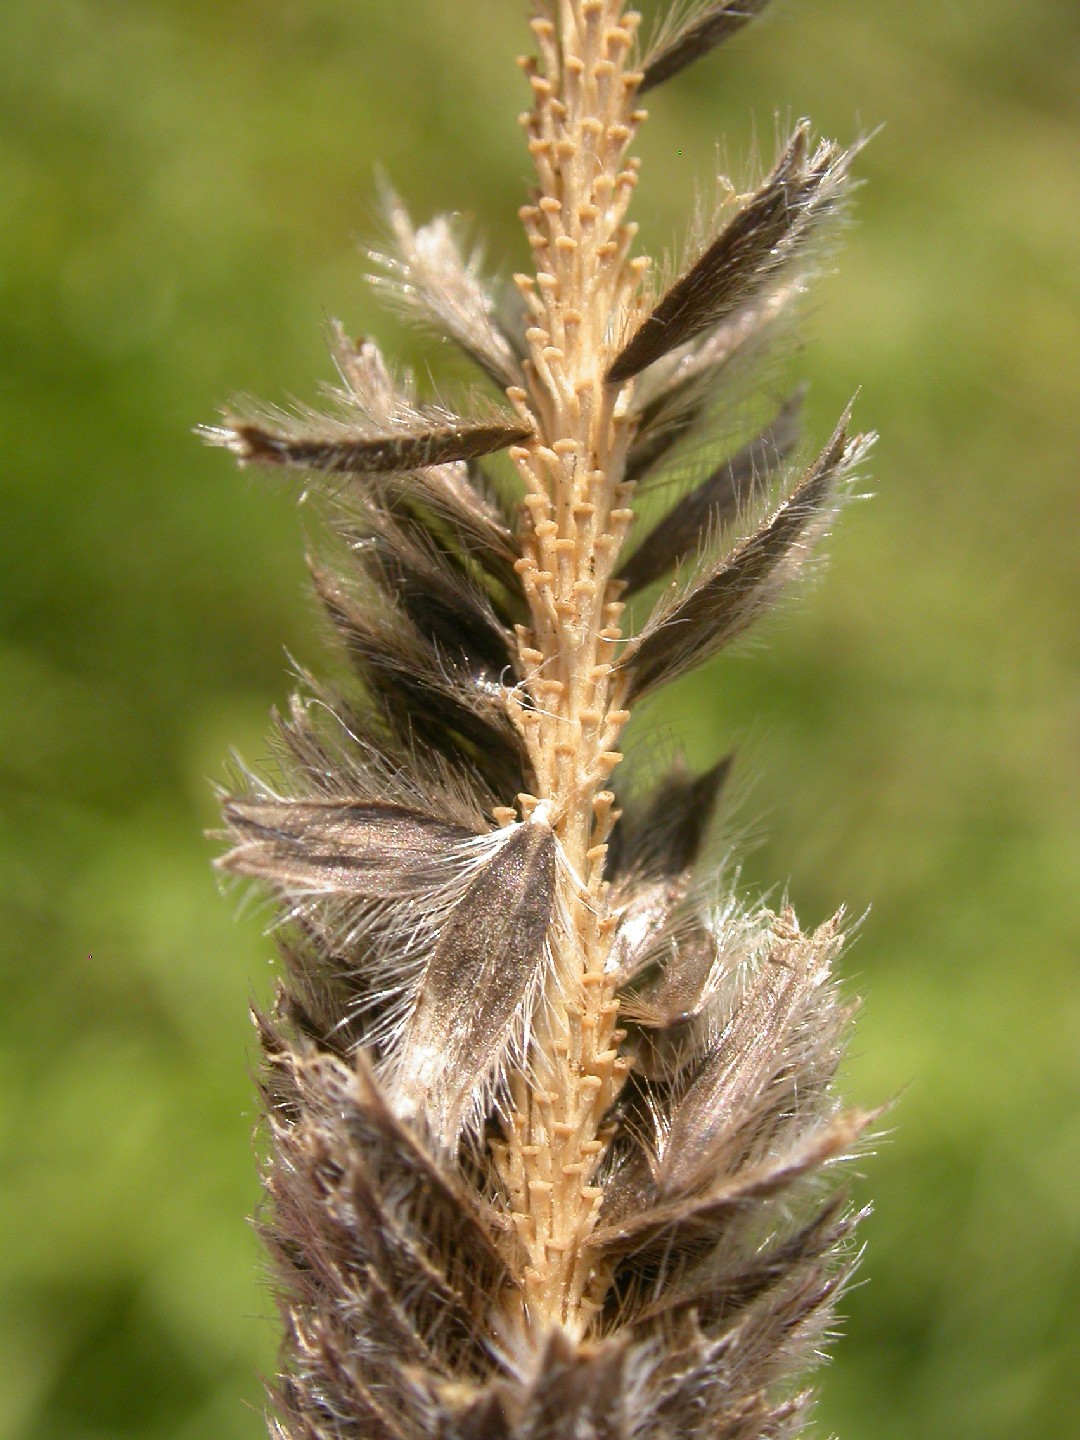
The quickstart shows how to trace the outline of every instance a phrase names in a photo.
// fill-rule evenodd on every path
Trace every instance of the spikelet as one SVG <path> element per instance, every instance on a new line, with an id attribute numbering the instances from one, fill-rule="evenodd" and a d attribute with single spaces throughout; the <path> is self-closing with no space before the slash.
<path id="1" fill-rule="evenodd" d="M 246 777 L 223 805 L 229 847 L 217 864 L 274 895 L 283 978 L 272 1014 L 258 1014 L 266 1135 L 264 1236 L 274 1261 L 286 1336 L 270 1428 L 289 1440 L 769 1440 L 802 1434 L 812 1398 L 801 1377 L 831 1328 L 834 1302 L 852 1265 L 855 1215 L 827 1172 L 857 1149 L 874 1116 L 841 1108 L 832 1089 L 852 1011 L 837 996 L 840 917 L 804 932 L 791 911 L 747 904 L 701 862 L 732 762 L 695 777 L 679 763 L 645 797 L 614 793 L 629 707 L 740 637 L 788 589 L 827 532 L 869 443 L 844 416 L 818 456 L 796 463 L 802 393 L 759 405 L 722 450 L 712 422 L 804 289 L 823 230 L 844 202 L 851 156 L 798 124 L 762 183 L 731 206 L 671 283 L 654 286 L 626 215 L 639 173 L 629 148 L 644 117 L 636 98 L 699 59 L 764 8 L 764 0 L 682 4 L 639 50 L 639 17 L 615 0 L 537 0 L 532 26 L 540 55 L 522 62 L 535 102 L 523 120 L 539 183 L 521 214 L 537 266 L 507 307 L 448 218 L 417 226 L 387 189 L 388 248 L 373 253 L 376 285 L 399 307 L 457 344 L 498 392 L 449 408 L 388 367 L 374 343 L 332 328 L 339 383 L 323 412 L 227 414 L 202 434 L 247 464 L 297 469 L 324 512 L 326 539 L 310 560 L 313 585 L 345 662 L 333 686 L 309 681 L 275 725 L 276 773 Z M 691 482 L 629 546 L 635 488 L 689 474 Z M 624 632 L 625 599 L 661 584 L 650 613 Z"/>

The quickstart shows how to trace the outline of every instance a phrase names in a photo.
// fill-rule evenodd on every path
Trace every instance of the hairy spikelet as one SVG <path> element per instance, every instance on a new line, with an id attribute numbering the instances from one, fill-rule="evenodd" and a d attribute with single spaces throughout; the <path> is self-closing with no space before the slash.
<path id="1" fill-rule="evenodd" d="M 642 62 L 642 79 L 638 89 L 639 94 L 670 78 L 734 34 L 764 9 L 768 0 L 689 0 L 689 3 L 676 4 L 659 28 L 655 40 Z"/>
<path id="2" fill-rule="evenodd" d="M 607 371 L 608 383 L 623 383 L 683 344 L 696 338 L 754 298 L 799 258 L 822 224 L 835 211 L 847 178 L 850 156 L 826 140 L 810 151 L 808 122 L 802 122 L 795 130 L 769 175 L 687 269 L 670 285 L 633 332 Z"/>
<path id="3" fill-rule="evenodd" d="M 308 680 L 274 728 L 275 772 L 243 776 L 223 805 L 228 847 L 218 867 L 272 893 L 283 976 L 272 1012 L 258 1015 L 266 1138 L 264 1236 L 275 1266 L 286 1337 L 270 1426 L 284 1440 L 773 1440 L 802 1434 L 812 1397 L 799 1377 L 819 1352 L 853 1256 L 855 1215 L 828 1171 L 856 1151 L 875 1116 L 841 1108 L 833 1088 L 852 1011 L 836 993 L 841 917 L 804 931 L 790 909 L 750 904 L 703 862 L 732 759 L 695 776 L 679 761 L 645 793 L 615 795 L 621 736 L 634 702 L 717 654 L 775 605 L 826 534 L 869 443 L 844 416 L 816 458 L 796 462 L 803 391 L 746 406 L 747 378 L 804 287 L 823 228 L 844 202 L 851 156 L 799 125 L 758 187 L 733 205 L 679 276 L 654 294 L 625 216 L 638 176 L 629 147 L 644 116 L 635 98 L 700 59 L 764 8 L 764 0 L 700 0 L 677 8 L 639 55 L 636 16 L 618 0 L 538 1 L 532 25 L 540 56 L 523 63 L 535 102 L 525 124 L 539 183 L 521 214 L 537 266 L 507 306 L 449 218 L 417 225 L 387 188 L 388 244 L 373 253 L 376 285 L 394 304 L 456 344 L 503 397 L 473 397 L 458 410 L 420 394 L 411 375 L 392 373 L 373 342 L 330 331 L 338 382 L 319 413 L 238 408 L 201 433 L 246 464 L 300 470 L 326 521 L 310 575 L 343 661 L 332 684 Z M 647 532 L 631 534 L 635 487 L 691 477 Z M 721 448 L 712 419 L 735 395 L 750 418 Z M 650 615 L 625 633 L 625 599 L 664 583 Z"/>

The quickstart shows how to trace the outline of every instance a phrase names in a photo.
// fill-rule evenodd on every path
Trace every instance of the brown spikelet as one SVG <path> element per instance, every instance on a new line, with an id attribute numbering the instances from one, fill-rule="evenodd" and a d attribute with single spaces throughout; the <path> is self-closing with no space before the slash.
<path id="1" fill-rule="evenodd" d="M 676 11 L 661 28 L 642 65 L 643 76 L 639 89 L 639 94 L 667 80 L 729 38 L 764 9 L 768 0 L 700 0 L 684 8 L 680 16 Z"/>
<path id="2" fill-rule="evenodd" d="M 788 457 L 799 439 L 798 419 L 802 398 L 799 392 L 787 402 L 769 426 L 712 471 L 696 487 L 674 505 L 621 566 L 617 576 L 626 582 L 628 596 L 661 578 L 699 550 L 704 541 L 732 523 L 753 502 L 755 487 L 765 484 L 771 472 Z"/>
<path id="3" fill-rule="evenodd" d="M 672 601 L 661 605 L 644 630 L 628 644 L 619 662 L 630 669 L 632 695 L 641 695 L 708 658 L 735 639 L 768 609 L 788 580 L 797 574 L 832 515 L 842 484 L 865 453 L 865 437 L 846 438 L 847 413 L 827 446 L 804 474 L 788 498 L 733 552 L 704 567 L 684 592 Z"/>
<path id="4" fill-rule="evenodd" d="M 443 927 L 426 966 L 413 1008 L 394 1058 L 397 1077 L 393 1091 L 396 1101 L 420 1117 L 444 1144 L 455 1145 L 465 1116 L 486 1093 L 490 1078 L 523 1019 L 527 1019 L 527 1001 L 544 969 L 555 902 L 555 841 L 549 826 L 534 821 L 515 827 L 479 869 Z"/>
<path id="5" fill-rule="evenodd" d="M 771 173 L 698 259 L 670 286 L 615 359 L 607 373 L 609 383 L 622 384 L 677 347 L 695 338 L 757 295 L 797 257 L 824 219 L 835 212 L 847 175 L 850 157 L 829 141 L 809 151 L 809 125 L 804 121 L 794 132 Z"/>
<path id="6" fill-rule="evenodd" d="M 528 439 L 528 429 L 511 423 L 449 423 L 416 429 L 411 433 L 372 435 L 349 431 L 346 426 L 328 420 L 276 430 L 252 421 L 226 419 L 220 427 L 207 428 L 207 438 L 230 449 L 242 463 L 280 465 L 345 474 L 378 474 L 400 472 L 484 456 Z"/>
<path id="7" fill-rule="evenodd" d="M 461 254 L 452 222 L 443 216 L 415 230 L 401 199 L 387 186 L 383 199 L 394 243 L 393 251 L 372 251 L 372 258 L 382 273 L 373 277 L 373 283 L 399 308 L 441 334 L 447 334 L 502 389 L 521 384 L 523 373 L 509 336 L 498 321 L 495 298 L 480 274 L 482 259 L 479 251 L 467 260 Z"/>
<path id="8" fill-rule="evenodd" d="M 619 0 L 537 0 L 532 26 L 539 54 L 523 63 L 534 106 L 524 121 L 538 186 L 521 213 L 537 273 L 517 276 L 518 308 L 503 304 L 454 220 L 417 224 L 387 189 L 390 243 L 373 253 L 377 289 L 461 350 L 506 397 L 449 407 L 388 366 L 373 341 L 330 327 L 337 382 L 320 412 L 232 414 L 201 433 L 245 463 L 298 469 L 324 523 L 309 569 L 340 662 L 332 683 L 308 679 L 274 726 L 271 774 L 242 773 L 223 807 L 228 848 L 218 868 L 271 893 L 282 976 L 273 1013 L 257 1015 L 266 1151 L 262 1232 L 273 1262 L 285 1336 L 269 1426 L 282 1440 L 793 1440 L 804 1432 L 813 1396 L 801 1378 L 831 1330 L 858 1219 L 830 1172 L 857 1151 L 876 1116 L 842 1108 L 833 1090 L 852 1013 L 836 990 L 841 918 L 804 932 L 791 911 L 749 902 L 707 859 L 732 757 L 695 774 L 679 759 L 644 793 L 616 776 L 632 706 L 734 640 L 771 608 L 825 533 L 869 441 L 848 436 L 848 413 L 816 460 L 788 471 L 799 437 L 801 389 L 780 406 L 758 394 L 722 452 L 714 422 L 747 402 L 757 363 L 807 281 L 805 259 L 845 193 L 850 156 L 800 125 L 770 172 L 662 295 L 649 297 L 627 212 L 636 184 L 637 97 L 717 46 L 764 7 L 764 0 L 699 0 L 678 7 L 639 63 L 636 15 Z M 676 475 L 696 480 L 626 552 L 637 484 L 667 485 Z M 626 631 L 625 599 L 670 576 L 669 587 L 637 632 Z"/>
<path id="9" fill-rule="evenodd" d="M 417 877 L 437 866 L 439 857 L 470 838 L 470 832 L 458 826 L 447 825 L 427 815 L 391 805 L 231 799 L 224 804 L 224 816 L 240 843 L 217 863 L 224 870 L 265 880 L 287 890 L 307 889 L 316 893 L 362 894 L 374 899 L 417 883 Z"/>

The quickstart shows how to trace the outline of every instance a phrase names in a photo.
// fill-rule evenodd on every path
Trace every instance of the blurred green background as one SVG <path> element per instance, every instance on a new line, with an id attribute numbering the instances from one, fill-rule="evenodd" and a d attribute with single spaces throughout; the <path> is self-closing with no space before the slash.
<path id="1" fill-rule="evenodd" d="M 10 1440 L 251 1440 L 263 1433 L 258 1369 L 271 1365 L 276 1331 L 247 1214 L 255 1207 L 248 1001 L 268 991 L 271 947 L 254 912 L 238 920 L 211 877 L 212 786 L 230 746 L 260 757 L 268 707 L 288 693 L 285 652 L 318 661 L 292 488 L 239 472 L 189 434 L 234 392 L 313 397 L 328 313 L 448 377 L 447 359 L 381 316 L 364 288 L 357 240 L 373 232 L 375 162 L 383 164 L 420 219 L 447 207 L 472 214 L 509 270 L 526 262 L 514 215 L 529 176 L 515 117 L 527 95 L 512 58 L 528 41 L 516 0 L 3 0 L 0 69 L 0 413 L 3 425 L 0 754 L 3 965 L 0 1218 L 0 1435 Z M 1077 565 L 1080 350 L 1080 11 L 1075 0 L 785 0 L 726 50 L 653 95 L 637 217 L 656 246 L 675 241 L 722 132 L 737 174 L 756 133 L 769 151 L 777 112 L 846 139 L 885 122 L 861 160 L 857 217 L 809 324 L 810 428 L 822 437 L 859 382 L 858 420 L 882 430 L 867 503 L 846 512 L 826 577 L 751 649 L 680 685 L 664 717 L 699 764 L 741 740 L 756 784 L 743 810 L 761 837 L 743 872 L 750 889 L 788 880 L 804 920 L 873 906 L 846 969 L 865 999 L 848 1087 L 863 1102 L 904 1093 L 858 1191 L 877 1205 L 843 1340 L 824 1382 L 821 1432 L 855 1440 L 1072 1440 L 1080 1431 L 1080 579 Z"/>

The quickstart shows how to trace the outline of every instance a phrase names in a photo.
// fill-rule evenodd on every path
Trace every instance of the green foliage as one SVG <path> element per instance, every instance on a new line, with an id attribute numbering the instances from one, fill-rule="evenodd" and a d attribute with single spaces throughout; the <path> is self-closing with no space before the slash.
<path id="1" fill-rule="evenodd" d="M 421 220 L 438 208 L 469 206 L 514 268 L 525 262 L 515 216 L 529 169 L 514 117 L 527 98 L 511 58 L 527 41 L 516 0 L 42 0 L 6 8 L 0 70 L 0 411 L 4 424 L 0 767 L 4 975 L 0 1321 L 0 1436 L 21 1440 L 251 1440 L 264 1433 L 256 1367 L 268 1367 L 275 1330 L 244 1215 L 255 1207 L 246 1000 L 266 993 L 270 951 L 256 911 L 239 923 L 216 893 L 203 840 L 228 744 L 258 756 L 267 702 L 289 689 L 281 643 L 302 660 L 318 653 L 288 484 L 238 476 L 188 435 L 238 385 L 284 396 L 324 361 L 320 313 L 387 335 L 351 241 L 371 234 L 376 159 Z M 741 741 L 743 777 L 758 777 L 741 813 L 765 839 L 746 864 L 749 886 L 789 872 L 807 925 L 842 901 L 873 908 L 849 964 L 867 997 L 848 1094 L 867 1104 L 904 1090 L 874 1170 L 868 1283 L 847 1300 L 852 1322 L 825 1392 L 823 1427 L 851 1440 L 1069 1440 L 1080 1428 L 1073 1364 L 1080 1348 L 1079 985 L 1077 426 L 1077 10 L 1071 0 L 987 0 L 980 6 L 791 1 L 674 83 L 644 136 L 640 205 L 651 241 L 670 239 L 726 128 L 736 175 L 752 136 L 732 129 L 750 109 L 770 155 L 774 115 L 811 114 L 828 135 L 888 122 L 861 158 L 857 225 L 810 325 L 808 427 L 820 440 L 859 379 L 858 422 L 881 430 L 870 503 L 847 512 L 822 586 L 770 630 L 769 645 L 682 682 L 664 717 L 700 766 Z M 418 359 L 423 346 L 401 332 L 387 348 Z"/>

